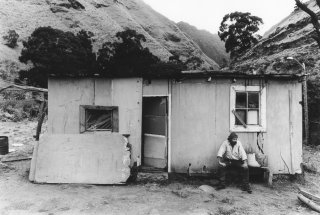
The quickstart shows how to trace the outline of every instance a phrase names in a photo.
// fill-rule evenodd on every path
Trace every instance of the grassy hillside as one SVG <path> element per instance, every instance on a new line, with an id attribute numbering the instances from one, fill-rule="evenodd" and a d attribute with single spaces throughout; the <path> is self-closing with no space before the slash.
<path id="1" fill-rule="evenodd" d="M 19 68 L 23 67 L 18 60 L 22 46 L 22 40 L 26 40 L 35 29 L 41 26 L 49 26 L 66 31 L 70 31 L 74 33 L 84 30 L 93 32 L 94 36 L 94 50 L 97 51 L 104 42 L 108 41 L 112 42 L 116 40 L 115 34 L 128 28 L 132 29 L 145 36 L 147 40 L 143 45 L 149 48 L 152 53 L 164 61 L 168 60 L 171 55 L 179 55 L 181 60 L 184 61 L 194 56 L 199 57 L 204 61 L 200 68 L 204 69 L 208 68 L 219 69 L 218 64 L 213 60 L 205 55 L 194 42 L 187 37 L 177 26 L 174 22 L 168 19 L 155 11 L 141 0 L 38 0 L 30 0 L 26 1 L 16 0 L 0 0 L 0 6 L 1 10 L 0 17 L 1 28 L 0 29 L 0 72 L 3 72 L 7 63 L 15 63 Z M 14 48 L 7 47 L 3 38 L 9 30 L 14 30 L 19 34 L 18 47 Z"/>
<path id="2" fill-rule="evenodd" d="M 221 66 L 223 65 L 230 60 L 229 54 L 225 52 L 224 42 L 222 42 L 217 34 L 213 34 L 205 30 L 200 30 L 193 26 L 187 23 L 183 22 L 182 22 L 177 23 L 177 24 L 181 31 L 182 31 L 196 43 L 206 55 L 212 59 L 216 62 Z"/>

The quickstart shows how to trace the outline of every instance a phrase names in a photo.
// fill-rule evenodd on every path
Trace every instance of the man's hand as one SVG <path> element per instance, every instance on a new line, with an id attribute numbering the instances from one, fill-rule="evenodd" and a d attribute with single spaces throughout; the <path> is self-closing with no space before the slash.
<path id="1" fill-rule="evenodd" d="M 222 167 L 226 167 L 226 164 L 224 162 L 220 162 L 219 160 L 219 165 Z"/>
<path id="2" fill-rule="evenodd" d="M 220 157 L 218 157 L 218 162 L 221 167 L 226 167 L 226 163 L 222 162 L 222 158 Z"/>
<path id="3" fill-rule="evenodd" d="M 242 167 L 248 167 L 248 165 L 247 160 L 243 160 L 242 163 L 243 161 Z"/>

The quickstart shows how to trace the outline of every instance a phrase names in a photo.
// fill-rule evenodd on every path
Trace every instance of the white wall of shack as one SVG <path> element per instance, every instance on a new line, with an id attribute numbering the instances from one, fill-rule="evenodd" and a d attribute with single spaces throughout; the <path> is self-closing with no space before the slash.
<path id="1" fill-rule="evenodd" d="M 141 132 L 142 98 L 142 78 L 110 79 L 86 79 L 80 78 L 60 79 L 50 78 L 48 84 L 49 93 L 48 112 L 48 132 L 52 134 L 80 134 L 80 114 L 79 109 L 80 105 L 91 105 L 114 106 L 119 106 L 119 133 L 124 134 L 130 134 L 129 140 L 133 147 L 131 156 L 134 162 L 141 153 Z"/>
<path id="2" fill-rule="evenodd" d="M 202 79 L 184 80 L 180 83 L 166 80 L 151 80 L 150 84 L 143 84 L 141 78 L 115 79 L 50 79 L 49 80 L 49 108 L 48 131 L 55 134 L 64 133 L 79 133 L 79 105 L 104 105 L 119 106 L 119 133 L 130 134 L 129 140 L 133 147 L 132 159 L 136 160 L 141 154 L 141 131 L 142 97 L 156 95 L 160 96 L 171 95 L 171 109 L 168 156 L 171 171 L 185 173 L 190 162 L 192 170 L 199 172 L 205 164 L 211 171 L 217 167 L 216 154 L 221 144 L 227 137 L 230 131 L 229 122 L 230 112 L 230 89 L 232 82 L 228 79 L 213 80 L 209 83 Z M 282 173 L 292 173 L 299 172 L 302 159 L 302 108 L 300 104 L 301 99 L 301 84 L 296 81 L 267 81 L 267 130 L 263 135 L 263 140 L 260 145 L 268 158 L 268 166 L 275 174 Z M 246 148 L 251 147 L 257 154 L 259 151 L 257 145 L 257 133 L 253 132 L 247 133 L 238 133 L 241 141 Z M 246 84 L 242 80 L 237 80 L 236 85 Z"/>
<path id="3" fill-rule="evenodd" d="M 189 163 L 191 163 L 191 169 L 196 172 L 201 172 L 202 167 L 205 166 L 212 170 L 217 168 L 216 154 L 221 144 L 227 137 L 230 131 L 229 121 L 230 113 L 230 93 L 231 85 L 241 85 L 250 84 L 257 85 L 261 84 L 259 80 L 250 81 L 238 80 L 233 84 L 230 79 L 213 80 L 207 83 L 204 79 L 192 80 L 184 80 L 180 82 L 170 82 L 163 80 L 152 80 L 151 83 L 143 86 L 143 95 L 147 96 L 158 95 L 171 95 L 171 134 L 169 142 L 169 156 L 172 172 L 186 173 Z M 267 89 L 267 132 L 259 135 L 259 145 L 266 156 L 267 156 L 269 168 L 276 174 L 287 173 L 295 173 L 300 171 L 300 164 L 302 161 L 302 106 L 298 103 L 302 100 L 301 95 L 301 84 L 296 81 L 270 81 L 264 85 Z M 242 132 L 238 134 L 241 141 L 246 149 L 250 148 L 257 154 L 262 152 L 258 149 L 256 132 Z M 291 100 L 288 98 L 291 91 Z M 289 101 L 292 102 L 289 108 Z"/>

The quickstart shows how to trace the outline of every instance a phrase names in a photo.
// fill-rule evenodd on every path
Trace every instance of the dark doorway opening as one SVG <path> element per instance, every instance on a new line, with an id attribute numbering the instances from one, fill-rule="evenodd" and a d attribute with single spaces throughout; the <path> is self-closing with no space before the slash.
<path id="1" fill-rule="evenodd" d="M 167 171 L 168 161 L 167 153 L 168 133 L 168 99 L 166 96 L 162 97 L 143 97 L 143 107 L 142 118 L 143 116 L 142 125 L 142 166 L 147 169 L 156 169 L 163 170 Z"/>

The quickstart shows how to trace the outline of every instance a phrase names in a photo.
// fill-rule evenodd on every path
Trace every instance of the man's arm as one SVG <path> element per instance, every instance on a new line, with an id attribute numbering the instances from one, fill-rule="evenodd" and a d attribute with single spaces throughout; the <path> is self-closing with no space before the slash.
<path id="1" fill-rule="evenodd" d="M 217 156 L 219 165 L 223 167 L 227 166 L 226 165 L 223 161 L 223 160 L 222 158 L 226 151 L 226 147 L 225 142 L 223 142 L 219 149 Z"/>

